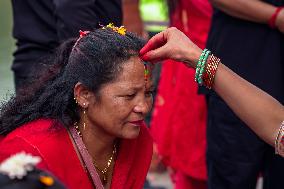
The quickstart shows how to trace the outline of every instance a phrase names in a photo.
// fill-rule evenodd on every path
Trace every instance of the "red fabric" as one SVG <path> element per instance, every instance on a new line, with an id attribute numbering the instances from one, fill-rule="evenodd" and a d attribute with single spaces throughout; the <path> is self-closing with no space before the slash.
<path id="1" fill-rule="evenodd" d="M 122 140 L 122 141 L 118 157 L 116 161 L 112 183 L 112 189 L 139 189 L 143 188 L 144 183 L 150 164 L 152 156 L 153 148 L 153 143 L 152 138 L 149 134 L 148 129 L 146 125 L 140 130 L 140 134 L 138 138 L 133 140 Z"/>
<path id="2" fill-rule="evenodd" d="M 162 157 L 165 164 L 175 169 L 180 171 L 193 178 L 201 180 L 206 180 L 207 178 L 205 158 L 206 140 L 206 104 L 204 96 L 197 94 L 198 87 L 194 80 L 194 70 L 186 67 L 182 64 L 169 60 L 164 62 L 162 69 L 158 91 L 151 124 L 151 130 L 154 140 L 157 145 L 158 152 Z M 181 0 L 179 5 L 171 16 L 172 25 L 184 32 L 194 42 L 200 47 L 204 48 L 209 28 L 212 9 L 209 3 L 205 0 Z"/>
<path id="3" fill-rule="evenodd" d="M 207 182 L 203 180 L 198 180 L 190 178 L 192 177 L 187 176 L 183 173 L 179 171 L 175 173 L 175 180 L 176 184 L 174 188 L 177 189 L 207 189 Z"/>
<path id="4" fill-rule="evenodd" d="M 0 144 L 0 161 L 1 161 L 14 154 L 21 151 L 24 151 L 41 157 L 43 161 L 38 166 L 39 168 L 47 170 L 54 174 L 57 177 L 70 189 L 76 189 L 80 188 L 89 189 L 94 188 L 87 174 L 82 166 L 74 148 L 70 137 L 67 131 L 63 126 L 59 125 L 55 131 L 52 125 L 52 120 L 37 120 L 20 127 L 5 137 Z M 118 154 L 118 158 L 115 165 L 111 187 L 113 189 L 138 189 L 142 188 L 149 166 L 152 154 L 152 140 L 148 132 L 146 127 L 143 127 L 140 134 L 137 139 L 129 140 L 122 140 Z"/>

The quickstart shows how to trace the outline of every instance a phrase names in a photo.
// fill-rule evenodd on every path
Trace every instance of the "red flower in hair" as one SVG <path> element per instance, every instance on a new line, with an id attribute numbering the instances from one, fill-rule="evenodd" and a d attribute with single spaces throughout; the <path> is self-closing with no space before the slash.
<path id="1" fill-rule="evenodd" d="M 90 31 L 85 31 L 79 30 L 80 38 L 81 38 L 87 35 Z"/>

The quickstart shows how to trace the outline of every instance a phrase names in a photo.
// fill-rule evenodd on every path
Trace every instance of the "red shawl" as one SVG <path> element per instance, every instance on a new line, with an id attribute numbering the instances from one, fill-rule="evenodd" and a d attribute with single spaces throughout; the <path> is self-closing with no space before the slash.
<path id="1" fill-rule="evenodd" d="M 197 94 L 198 87 L 194 80 L 194 70 L 186 67 L 183 64 L 168 60 L 163 63 L 160 81 L 151 124 L 151 132 L 158 149 L 158 153 L 162 156 L 163 160 L 167 165 L 188 175 L 194 178 L 204 180 L 206 179 L 206 165 L 205 160 L 206 138 L 206 105 L 204 96 Z M 171 16 L 171 25 L 176 27 L 185 33 L 194 42 L 200 47 L 204 49 L 210 23 L 210 19 L 212 11 L 210 4 L 205 0 L 180 0 L 179 5 Z"/>
<path id="2" fill-rule="evenodd" d="M 70 189 L 76 189 L 80 188 L 89 189 L 94 188 L 88 176 L 80 162 L 67 131 L 63 126 L 59 125 L 55 131 L 53 127 L 53 120 L 37 120 L 22 126 L 18 128 L 3 139 L 0 144 L 0 162 L 11 155 L 21 151 L 24 151 L 41 157 L 43 161 L 39 165 L 38 167 L 49 171 L 57 177 Z M 142 127 L 138 138 L 130 140 L 122 140 L 121 143 L 117 159 L 115 163 L 111 187 L 113 189 L 141 189 L 144 183 L 152 156 L 152 140 L 146 127 Z"/>

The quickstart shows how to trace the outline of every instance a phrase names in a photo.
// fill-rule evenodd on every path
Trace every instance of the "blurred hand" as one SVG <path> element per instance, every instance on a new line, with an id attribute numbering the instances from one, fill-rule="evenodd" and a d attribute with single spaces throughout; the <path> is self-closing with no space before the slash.
<path id="1" fill-rule="evenodd" d="M 185 63 L 187 66 L 195 68 L 201 53 L 203 51 L 193 43 L 186 35 L 176 28 L 172 27 L 156 35 L 150 39 L 147 43 L 140 51 L 140 55 L 142 59 L 146 61 L 155 62 L 160 61 L 166 59 L 173 59 L 173 60 Z"/>
<path id="2" fill-rule="evenodd" d="M 276 26 L 280 31 L 280 32 L 284 33 L 284 9 L 282 9 L 279 13 L 276 19 L 275 26 L 276 24 Z"/>

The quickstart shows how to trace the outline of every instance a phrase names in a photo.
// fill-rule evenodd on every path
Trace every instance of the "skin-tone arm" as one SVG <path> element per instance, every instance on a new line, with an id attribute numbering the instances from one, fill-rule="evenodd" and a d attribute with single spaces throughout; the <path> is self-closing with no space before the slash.
<path id="1" fill-rule="evenodd" d="M 269 20 L 273 14 L 276 10 L 277 7 L 275 6 L 259 0 L 210 0 L 211 4 L 218 9 L 226 13 L 231 16 L 249 21 L 267 24 Z M 276 20 L 276 26 L 283 34 L 284 32 L 284 11 L 282 8 L 282 10 L 279 14 Z"/>
<path id="2" fill-rule="evenodd" d="M 145 38 L 145 39 L 149 39 L 148 38 L 146 31 L 144 29 L 144 24 L 142 19 L 140 15 L 139 4 L 139 0 L 123 0 L 123 24 L 127 29 L 127 30 L 137 34 L 138 35 Z"/>
<path id="3" fill-rule="evenodd" d="M 274 145 L 274 141 L 281 123 L 284 119 L 284 107 L 276 100 L 268 94 L 240 77 L 224 65 L 220 63 L 214 81 L 213 88 L 237 115 L 241 119 L 261 138 L 271 145 Z M 142 59 L 154 62 L 158 60 L 171 59 L 182 62 L 187 66 L 191 68 L 195 68 L 202 50 L 193 43 L 180 31 L 175 28 L 169 28 L 150 39 L 148 43 L 142 48 L 140 52 Z"/>

